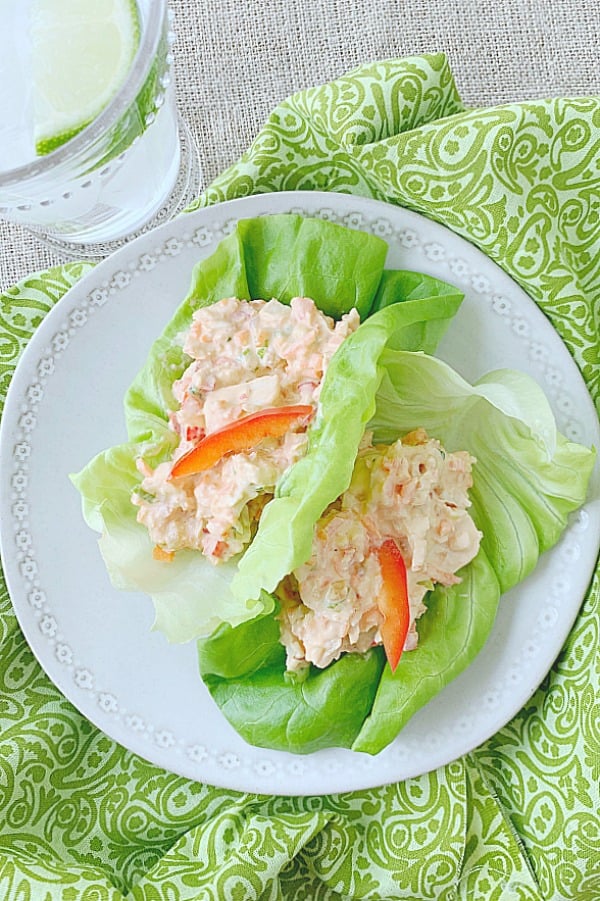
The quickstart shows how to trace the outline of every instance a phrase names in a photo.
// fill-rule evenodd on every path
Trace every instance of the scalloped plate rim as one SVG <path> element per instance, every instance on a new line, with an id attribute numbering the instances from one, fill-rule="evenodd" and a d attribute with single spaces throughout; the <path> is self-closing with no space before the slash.
<path id="1" fill-rule="evenodd" d="M 21 553 L 14 540 L 26 540 L 15 512 L 20 497 L 29 498 L 25 488 L 12 504 L 13 516 L 1 519 L 0 540 L 7 584 L 21 628 L 46 674 L 83 715 L 112 738 L 150 762 L 188 778 L 231 789 L 272 794 L 318 794 L 372 787 L 423 773 L 450 762 L 482 743 L 513 717 L 534 692 L 557 655 L 577 615 L 597 552 L 593 535 L 600 530 L 600 492 L 597 466 L 588 503 L 557 546 L 543 557 L 543 570 L 549 569 L 556 597 L 560 600 L 560 577 L 551 571 L 554 561 L 562 572 L 572 556 L 585 555 L 587 579 L 580 575 L 576 595 L 558 615 L 560 624 L 558 637 L 549 611 L 547 624 L 540 618 L 541 647 L 533 648 L 525 677 L 512 682 L 513 671 L 504 674 L 502 695 L 494 701 L 494 684 L 483 697 L 489 708 L 478 719 L 459 709 L 452 726 L 439 720 L 439 702 L 435 729 L 426 721 L 438 698 L 455 694 L 457 683 L 468 686 L 477 669 L 478 660 L 412 719 L 395 742 L 374 758 L 336 748 L 303 757 L 247 746 L 218 713 L 217 736 L 182 739 L 168 720 L 169 710 L 157 711 L 157 726 L 122 703 L 123 675 L 115 664 L 116 685 L 98 686 L 92 666 L 77 661 L 77 647 L 71 638 L 73 623 L 67 622 L 66 639 L 50 605 L 34 592 L 46 593 L 49 584 L 36 588 L 36 577 L 25 565 L 37 559 L 27 549 Z M 2 509 L 13 491 L 11 478 L 19 471 L 35 481 L 37 470 L 29 472 L 27 458 L 35 462 L 41 453 L 34 447 L 22 462 L 15 457 L 15 446 L 31 433 L 35 440 L 37 412 L 44 411 L 44 396 L 27 406 L 27 391 L 43 381 L 39 373 L 42 360 L 53 358 L 58 372 L 84 328 L 110 311 L 119 318 L 118 301 L 126 295 L 135 304 L 135 285 L 144 283 L 148 275 L 176 264 L 181 254 L 196 253 L 196 261 L 211 252 L 236 219 L 292 210 L 332 219 L 354 227 L 365 227 L 389 241 L 391 254 L 418 256 L 421 265 L 412 266 L 458 284 L 467 293 L 466 316 L 498 317 L 494 324 L 508 323 L 509 331 L 501 334 L 500 343 L 532 346 L 528 336 L 537 328 L 547 345 L 539 344 L 540 359 L 527 364 L 548 377 L 548 390 L 553 390 L 543 353 L 548 346 L 560 356 L 561 377 L 569 382 L 579 420 L 585 414 L 584 430 L 600 445 L 596 412 L 580 374 L 563 343 L 539 308 L 507 274 L 466 239 L 421 214 L 368 198 L 324 192 L 282 192 L 237 199 L 187 213 L 143 235 L 97 265 L 78 282 L 47 315 L 25 349 L 9 387 L 0 432 Z M 459 336 L 451 327 L 441 346 L 440 357 L 451 357 Z M 86 548 L 90 531 L 81 518 L 71 524 Z M 179 650 L 190 672 L 191 656 L 189 646 Z M 151 602 L 145 598 L 132 604 L 137 611 Z M 520 314 L 508 322 L 512 303 Z M 37 517 L 42 499 L 34 496 Z M 140 631 L 140 646 L 149 644 Z M 213 704 L 206 692 L 202 704 Z M 171 298 L 176 305 L 184 294 Z M 119 605 L 124 595 L 115 591 Z M 550 399 L 555 406 L 562 395 Z M 497 283 L 503 290 L 491 291 Z"/>

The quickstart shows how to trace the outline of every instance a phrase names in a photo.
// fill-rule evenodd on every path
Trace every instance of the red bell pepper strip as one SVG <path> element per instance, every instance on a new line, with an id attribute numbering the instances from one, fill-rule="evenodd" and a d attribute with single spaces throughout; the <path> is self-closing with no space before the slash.
<path id="1" fill-rule="evenodd" d="M 286 433 L 291 426 L 300 424 L 304 421 L 308 422 L 314 411 L 312 405 L 291 405 L 287 406 L 267 408 L 245 416 L 207 435 L 189 451 L 180 457 L 173 465 L 169 479 L 192 475 L 207 470 L 227 454 L 248 451 L 255 447 L 265 438 L 280 437 Z"/>
<path id="2" fill-rule="evenodd" d="M 377 600 L 377 605 L 384 618 L 381 632 L 386 656 L 392 672 L 395 672 L 404 647 L 410 623 L 410 614 L 408 594 L 406 564 L 394 539 L 387 539 L 376 549 L 381 571 L 383 584 L 380 596 Z"/>

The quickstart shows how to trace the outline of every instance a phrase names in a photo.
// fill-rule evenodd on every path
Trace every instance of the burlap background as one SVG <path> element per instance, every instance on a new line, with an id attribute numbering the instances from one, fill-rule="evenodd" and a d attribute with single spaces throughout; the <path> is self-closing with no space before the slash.
<path id="1" fill-rule="evenodd" d="M 176 71 L 179 105 L 195 136 L 200 149 L 205 184 L 241 155 L 277 102 L 298 89 L 330 80 L 362 62 L 430 51 L 447 52 L 463 100 L 469 105 L 489 105 L 534 97 L 600 94 L 600 7 L 597 0 L 265 0 L 172 0 L 178 34 Z M 61 262 L 20 228 L 0 222 L 0 290 L 33 271 Z"/>

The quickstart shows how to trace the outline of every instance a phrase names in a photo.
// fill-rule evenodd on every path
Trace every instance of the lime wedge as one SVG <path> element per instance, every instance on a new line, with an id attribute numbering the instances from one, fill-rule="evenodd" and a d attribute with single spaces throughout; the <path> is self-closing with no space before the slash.
<path id="1" fill-rule="evenodd" d="M 34 138 L 36 153 L 43 156 L 70 139 L 96 118 L 123 84 L 138 47 L 140 34 L 139 14 L 135 0 L 32 0 L 32 45 Z"/>

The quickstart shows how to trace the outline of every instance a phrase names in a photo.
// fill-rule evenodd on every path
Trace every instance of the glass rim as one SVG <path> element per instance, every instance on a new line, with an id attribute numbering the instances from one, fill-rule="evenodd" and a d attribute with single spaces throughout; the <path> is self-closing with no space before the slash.
<path id="1" fill-rule="evenodd" d="M 28 163 L 0 172 L 0 187 L 11 187 L 29 179 L 39 177 L 75 157 L 91 145 L 118 120 L 136 97 L 141 89 L 147 76 L 160 40 L 160 27 L 168 11 L 168 0 L 149 0 L 147 22 L 141 24 L 141 35 L 140 42 L 124 83 L 96 118 L 72 138 L 46 155 L 36 157 Z"/>

